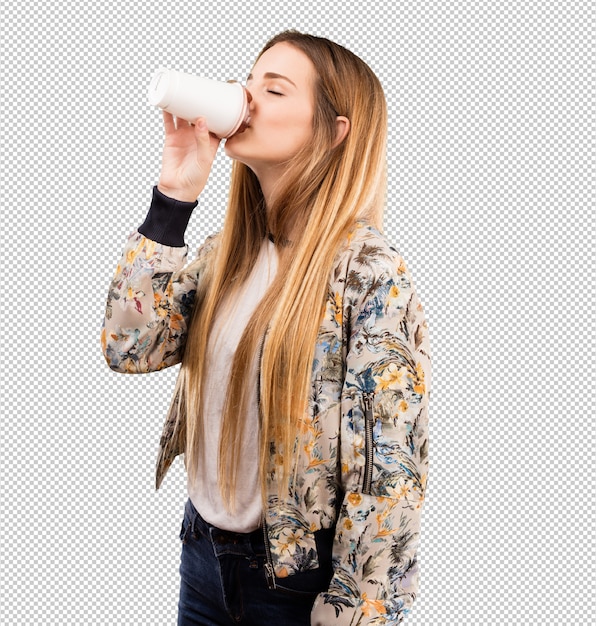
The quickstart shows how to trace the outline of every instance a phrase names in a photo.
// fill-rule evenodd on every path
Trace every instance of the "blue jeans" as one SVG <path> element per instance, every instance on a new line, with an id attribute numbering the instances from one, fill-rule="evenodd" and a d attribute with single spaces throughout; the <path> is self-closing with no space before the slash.
<path id="1" fill-rule="evenodd" d="M 309 626 L 311 609 L 318 593 L 327 589 L 331 575 L 331 565 L 330 560 L 325 566 L 315 570 L 283 579 L 276 579 L 276 589 L 270 589 L 267 583 L 264 566 L 266 559 L 263 530 L 259 529 L 251 533 L 233 533 L 211 526 L 201 518 L 192 504 L 188 499 L 180 534 L 182 549 L 180 569 L 181 583 L 178 610 L 178 626 L 200 625 L 205 626 L 225 626 L 229 625 L 262 626 L 282 624 L 286 626 Z"/>

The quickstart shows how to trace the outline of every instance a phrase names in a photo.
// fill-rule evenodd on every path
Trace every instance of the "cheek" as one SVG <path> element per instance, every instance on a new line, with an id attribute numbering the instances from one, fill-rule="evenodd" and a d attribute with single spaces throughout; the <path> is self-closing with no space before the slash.
<path id="1" fill-rule="evenodd" d="M 307 139 L 312 137 L 314 132 L 313 127 L 313 120 L 314 116 L 313 112 L 306 113 L 302 110 L 302 114 L 297 120 L 298 124 L 300 128 L 302 136 Z"/>
<path id="2" fill-rule="evenodd" d="M 305 111 L 305 105 L 302 104 L 277 110 L 268 117 L 271 127 L 275 127 L 278 130 L 297 135 L 303 135 L 312 134 L 313 112 L 309 109 Z"/>
<path id="3" fill-rule="evenodd" d="M 289 142 L 296 146 L 300 146 L 306 141 L 311 138 L 313 134 L 312 123 L 312 119 L 307 117 L 302 114 L 301 116 L 296 115 L 291 118 L 286 117 L 280 120 L 277 134 L 280 141 Z"/>

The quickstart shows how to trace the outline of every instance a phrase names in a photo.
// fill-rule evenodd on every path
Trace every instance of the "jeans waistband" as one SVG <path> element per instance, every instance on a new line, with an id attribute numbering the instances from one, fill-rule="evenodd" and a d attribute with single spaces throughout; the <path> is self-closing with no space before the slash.
<path id="1" fill-rule="evenodd" d="M 188 533 L 192 533 L 195 537 L 201 535 L 211 540 L 215 548 L 227 546 L 234 546 L 240 549 L 244 548 L 259 551 L 264 545 L 264 539 L 262 527 L 256 530 L 248 533 L 234 532 L 221 529 L 210 524 L 203 519 L 192 503 L 190 499 L 188 499 L 185 506 L 185 537 Z"/>

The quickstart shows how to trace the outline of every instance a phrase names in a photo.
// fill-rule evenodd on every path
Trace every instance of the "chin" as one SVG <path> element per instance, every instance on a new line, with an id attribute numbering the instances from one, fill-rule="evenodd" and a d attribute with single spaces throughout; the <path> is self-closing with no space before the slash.
<path id="1" fill-rule="evenodd" d="M 250 167 L 250 163 L 252 163 L 254 159 L 252 159 L 250 154 L 246 150 L 242 150 L 239 146 L 237 147 L 234 141 L 229 147 L 226 141 L 224 149 L 226 156 L 234 160 L 242 162 Z"/>
<path id="2" fill-rule="evenodd" d="M 224 149 L 227 155 L 234 158 L 236 153 L 235 146 L 237 142 L 238 144 L 238 139 L 241 135 L 236 134 L 231 137 L 227 139 L 224 145 Z"/>

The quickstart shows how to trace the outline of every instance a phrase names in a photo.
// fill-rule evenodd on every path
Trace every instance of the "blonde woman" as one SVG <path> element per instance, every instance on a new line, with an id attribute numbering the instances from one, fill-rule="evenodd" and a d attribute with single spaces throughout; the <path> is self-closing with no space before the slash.
<path id="1" fill-rule="evenodd" d="M 418 589 L 417 551 L 427 472 L 427 416 L 431 370 L 424 314 L 403 259 L 380 232 L 386 192 L 386 104 L 380 83 L 367 64 L 344 48 L 324 39 L 287 30 L 266 43 L 245 84 L 252 97 L 250 126 L 225 142 L 225 153 L 234 160 L 224 227 L 201 246 L 194 261 L 185 266 L 184 230 L 207 180 L 219 142 L 200 117 L 193 126 L 164 113 L 165 139 L 160 177 L 147 218 L 128 241 L 109 291 L 101 345 L 110 368 L 122 373 L 145 373 L 182 363 L 163 432 L 157 464 L 157 488 L 176 455 L 184 453 L 189 492 L 180 536 L 182 540 L 178 624 L 324 625 L 337 624 L 399 624 L 411 609 Z"/>

